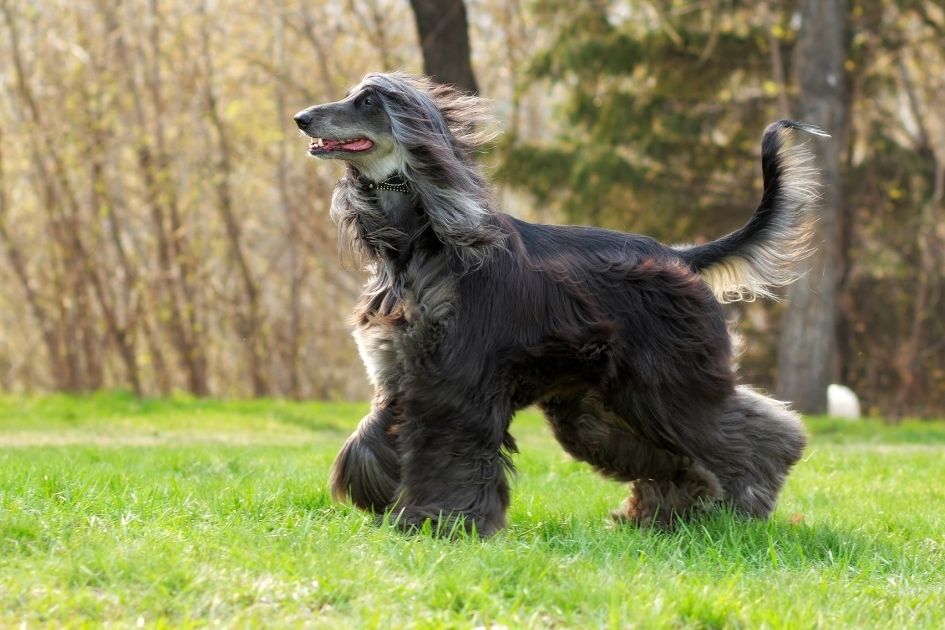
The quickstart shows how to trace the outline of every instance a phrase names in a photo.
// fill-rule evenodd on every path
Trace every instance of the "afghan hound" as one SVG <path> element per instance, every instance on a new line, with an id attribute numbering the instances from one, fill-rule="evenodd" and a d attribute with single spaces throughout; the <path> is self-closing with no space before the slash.
<path id="1" fill-rule="evenodd" d="M 482 144 L 483 101 L 422 78 L 395 73 L 368 75 L 340 101 L 306 108 L 293 118 L 309 140 L 309 155 L 346 162 L 346 174 L 335 186 L 331 208 L 342 245 L 359 251 L 370 275 L 353 316 L 354 338 L 376 393 L 372 409 L 344 445 L 333 466 L 330 482 L 334 497 L 378 514 L 389 513 L 402 528 L 413 529 L 429 520 L 441 531 L 459 526 L 485 537 L 504 527 L 515 443 L 508 429 L 515 410 L 537 404 L 564 450 L 614 480 L 630 483 L 630 496 L 613 515 L 617 521 L 670 526 L 675 520 L 720 502 L 759 519 L 770 515 L 785 478 L 805 447 L 806 433 L 797 414 L 748 387 L 735 384 L 730 337 L 719 302 L 765 296 L 795 278 L 791 266 L 807 249 L 811 210 L 819 192 L 810 154 L 789 140 L 795 130 L 825 135 L 815 127 L 784 120 L 767 127 L 762 139 L 763 197 L 752 219 L 741 229 L 705 245 L 668 247 L 648 237 L 596 228 L 531 224 L 495 210 L 474 154 Z"/>

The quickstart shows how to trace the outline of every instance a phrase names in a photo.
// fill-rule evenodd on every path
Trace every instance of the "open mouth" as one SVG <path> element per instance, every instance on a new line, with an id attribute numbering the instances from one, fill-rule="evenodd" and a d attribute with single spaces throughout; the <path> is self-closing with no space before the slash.
<path id="1" fill-rule="evenodd" d="M 328 153 L 341 151 L 355 153 L 365 152 L 371 150 L 374 146 L 374 142 L 366 138 L 358 138 L 342 140 L 320 138 L 316 137 L 311 140 L 308 149 L 309 155 L 320 155 Z"/>

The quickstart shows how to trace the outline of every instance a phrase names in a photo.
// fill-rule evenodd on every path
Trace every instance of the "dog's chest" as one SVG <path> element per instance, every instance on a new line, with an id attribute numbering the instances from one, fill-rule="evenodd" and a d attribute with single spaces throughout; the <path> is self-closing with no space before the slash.
<path id="1" fill-rule="evenodd" d="M 353 336 L 370 380 L 375 387 L 389 393 L 395 393 L 404 377 L 431 367 L 440 348 L 455 305 L 455 284 L 446 280 L 411 276 L 400 287 L 388 289 L 386 293 L 374 294 L 366 293 L 356 314 Z"/>

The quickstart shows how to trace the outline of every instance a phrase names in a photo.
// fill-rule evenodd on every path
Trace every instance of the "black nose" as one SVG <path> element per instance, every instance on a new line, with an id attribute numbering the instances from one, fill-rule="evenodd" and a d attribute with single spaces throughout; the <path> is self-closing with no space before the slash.
<path id="1" fill-rule="evenodd" d="M 306 127 L 311 123 L 313 118 L 312 114 L 306 111 L 302 111 L 294 116 L 294 120 L 300 129 L 304 129 Z"/>

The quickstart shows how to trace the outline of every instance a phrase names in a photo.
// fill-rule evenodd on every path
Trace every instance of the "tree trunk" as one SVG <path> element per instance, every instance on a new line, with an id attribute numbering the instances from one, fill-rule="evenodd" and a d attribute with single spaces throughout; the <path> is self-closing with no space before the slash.
<path id="1" fill-rule="evenodd" d="M 40 329 L 47 352 L 53 386 L 58 390 L 66 388 L 68 384 L 67 377 L 67 370 L 64 364 L 55 324 L 48 310 L 42 303 L 29 277 L 23 254 L 7 230 L 6 221 L 7 200 L 3 159 L 4 136 L 0 127 L 0 243 L 6 251 L 9 263 L 20 285 L 28 306 Z"/>
<path id="2" fill-rule="evenodd" d="M 279 124 L 282 131 L 281 142 L 278 143 L 278 158 L 274 174 L 278 187 L 279 199 L 285 218 L 285 238 L 289 272 L 288 326 L 286 333 L 285 354 L 285 368 L 288 373 L 288 385 L 287 392 L 292 399 L 301 400 L 302 394 L 300 368 L 300 355 L 302 340 L 302 313 L 301 294 L 306 275 L 298 241 L 301 226 L 298 211 L 289 191 L 289 158 L 287 150 L 289 141 L 286 124 Z M 281 10 L 275 21 L 274 64 L 279 73 L 287 71 L 285 42 L 286 14 Z M 277 80 L 274 84 L 274 96 L 276 113 L 280 123 L 290 116 L 286 102 L 285 85 Z"/>
<path id="3" fill-rule="evenodd" d="M 209 21 L 205 3 L 200 5 L 201 23 L 201 49 L 205 83 L 206 115 L 218 138 L 215 185 L 218 210 L 226 232 L 230 253 L 242 281 L 245 310 L 237 315 L 237 331 L 244 343 L 247 368 L 254 397 L 269 395 L 269 386 L 265 376 L 264 344 L 262 327 L 263 321 L 260 287 L 252 272 L 242 234 L 242 227 L 237 216 L 230 181 L 234 169 L 233 160 L 233 151 L 220 109 L 214 86 L 214 67 L 210 47 Z"/>
<path id="4" fill-rule="evenodd" d="M 834 138 L 829 141 L 809 144 L 823 173 L 824 192 L 815 233 L 816 254 L 806 262 L 808 272 L 788 290 L 789 303 L 783 321 L 778 364 L 778 397 L 794 403 L 796 408 L 805 413 L 823 413 L 826 409 L 826 389 L 837 372 L 836 359 L 837 290 L 842 264 L 840 239 L 843 196 L 840 168 L 845 134 L 847 109 L 844 64 L 846 49 L 846 26 L 847 4 L 846 0 L 802 0 L 800 7 L 802 23 L 795 51 L 794 63 L 799 87 L 799 119 L 823 126 Z"/>
<path id="5" fill-rule="evenodd" d="M 463 0 L 411 0 L 424 60 L 424 73 L 439 83 L 451 84 L 464 91 L 478 94 L 478 87 L 472 67 L 465 6 Z"/>
<path id="6" fill-rule="evenodd" d="M 189 391 L 198 396 L 208 396 L 209 390 L 206 355 L 197 324 L 198 310 L 186 230 L 178 213 L 179 192 L 170 176 L 171 155 L 167 147 L 165 123 L 170 119 L 161 90 L 162 80 L 160 62 L 161 54 L 159 25 L 161 21 L 156 0 L 151 0 L 146 18 L 146 37 L 141 40 L 142 49 L 138 52 L 144 69 L 139 72 L 137 68 L 123 74 L 126 80 L 125 88 L 130 95 L 133 114 L 132 124 L 137 124 L 135 154 L 143 185 L 145 206 L 151 219 L 156 246 L 158 267 L 152 306 L 165 314 L 148 329 L 150 335 L 160 336 L 162 329 L 167 328 Z M 148 340 L 155 360 L 156 379 L 162 392 L 171 390 L 173 385 L 172 374 L 162 371 L 169 367 L 162 357 L 159 362 L 154 351 L 162 345 L 157 338 Z M 136 42 L 135 37 L 118 30 L 116 46 L 120 56 L 130 61 L 135 58 L 128 42 Z M 152 114 L 145 111 L 148 102 L 153 109 Z"/>

